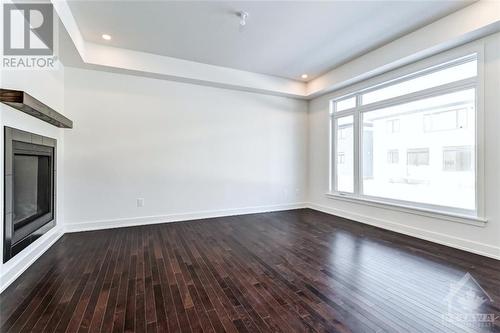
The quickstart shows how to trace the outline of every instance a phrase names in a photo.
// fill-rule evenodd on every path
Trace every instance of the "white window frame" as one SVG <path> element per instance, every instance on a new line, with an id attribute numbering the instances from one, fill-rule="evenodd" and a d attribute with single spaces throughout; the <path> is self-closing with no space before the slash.
<path id="1" fill-rule="evenodd" d="M 364 204 L 414 214 L 481 226 L 484 226 L 487 220 L 484 216 L 484 56 L 484 44 L 479 41 L 430 57 L 340 90 L 330 96 L 330 128 L 329 189 L 326 195 L 330 198 Z M 475 185 L 476 195 L 475 210 L 470 210 L 377 197 L 363 195 L 362 182 L 362 154 L 360 143 L 362 139 L 362 131 L 360 119 L 362 113 L 373 110 L 452 92 L 468 89 L 469 88 L 476 88 L 475 155 Z M 365 105 L 361 105 L 361 94 L 377 89 L 452 66 L 457 66 L 460 62 L 456 59 L 462 59 L 463 62 L 468 61 L 473 54 L 477 60 L 477 76 L 412 93 Z M 354 193 L 336 191 L 336 136 L 337 118 L 353 115 L 354 121 Z M 335 101 L 344 99 L 356 95 L 356 107 L 336 112 L 335 107 Z"/>

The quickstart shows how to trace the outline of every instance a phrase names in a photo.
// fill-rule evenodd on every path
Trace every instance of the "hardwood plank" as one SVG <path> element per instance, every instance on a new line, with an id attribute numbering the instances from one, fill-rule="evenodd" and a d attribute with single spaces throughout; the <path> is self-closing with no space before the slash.
<path id="1" fill-rule="evenodd" d="M 66 234 L 0 296 L 0 332 L 206 332 L 397 332 L 422 332 L 479 333 L 500 332 L 498 318 L 493 326 L 467 325 L 458 321 L 450 323 L 443 320 L 447 312 L 446 298 L 452 283 L 456 283 L 467 273 L 471 274 L 492 299 L 477 309 L 479 313 L 500 314 L 500 262 L 490 259 L 307 209 L 217 218 L 196 221 Z"/>

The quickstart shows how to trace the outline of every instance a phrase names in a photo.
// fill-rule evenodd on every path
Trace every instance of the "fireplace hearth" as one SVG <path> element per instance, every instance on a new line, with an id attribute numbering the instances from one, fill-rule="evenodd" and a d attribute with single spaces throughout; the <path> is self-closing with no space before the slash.
<path id="1" fill-rule="evenodd" d="M 56 140 L 5 126 L 4 173 L 4 249 L 3 262 L 7 261 L 29 245 L 55 225 L 55 206 Z"/>

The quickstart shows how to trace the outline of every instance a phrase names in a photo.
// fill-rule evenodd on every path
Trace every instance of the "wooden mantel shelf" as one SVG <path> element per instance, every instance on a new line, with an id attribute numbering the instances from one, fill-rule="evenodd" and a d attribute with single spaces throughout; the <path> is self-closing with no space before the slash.
<path id="1" fill-rule="evenodd" d="M 25 92 L 23 91 L 6 89 L 0 88 L 0 102 L 1 102 L 12 107 L 51 124 L 57 127 L 64 128 L 73 128 L 73 122 L 69 119 Z"/>

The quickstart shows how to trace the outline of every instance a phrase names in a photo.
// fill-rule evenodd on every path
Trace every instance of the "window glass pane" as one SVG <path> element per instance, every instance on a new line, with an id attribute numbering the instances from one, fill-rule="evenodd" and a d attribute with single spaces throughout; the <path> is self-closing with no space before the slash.
<path id="1" fill-rule="evenodd" d="M 352 115 L 351 116 L 341 117 L 336 120 L 336 154 L 337 152 L 336 161 L 336 191 L 353 193 L 354 175 L 354 154 L 353 152 L 354 144 L 353 121 L 354 119 Z"/>
<path id="2" fill-rule="evenodd" d="M 356 100 L 355 96 L 352 97 L 340 100 L 335 102 L 336 104 L 336 111 L 341 111 L 353 108 L 356 106 Z"/>
<path id="3" fill-rule="evenodd" d="M 363 151 L 369 153 L 363 153 L 363 194 L 378 197 L 472 210 L 475 208 L 475 89 L 468 89 L 373 111 L 362 113 L 363 133 Z M 394 131 L 393 120 L 398 119 L 398 130 Z M 365 168 L 370 170 L 370 177 L 366 176 Z"/>
<path id="4" fill-rule="evenodd" d="M 362 100 L 361 104 L 364 105 L 396 97 L 415 92 L 453 82 L 472 77 L 477 76 L 477 59 L 469 62 L 455 66 L 447 68 L 402 82 L 363 94 L 361 100 Z"/>

